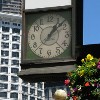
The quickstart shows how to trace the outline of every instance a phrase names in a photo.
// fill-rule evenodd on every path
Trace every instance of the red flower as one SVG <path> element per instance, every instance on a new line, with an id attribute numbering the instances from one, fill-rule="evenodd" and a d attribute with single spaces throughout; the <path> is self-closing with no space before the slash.
<path id="1" fill-rule="evenodd" d="M 88 86 L 90 86 L 90 84 L 91 83 L 87 82 L 85 84 L 86 88 Z"/>
<path id="2" fill-rule="evenodd" d="M 74 99 L 72 100 L 78 100 L 78 97 L 76 96 L 71 97 Z"/>
<path id="3" fill-rule="evenodd" d="M 68 85 L 70 82 L 69 78 L 68 80 L 67 78 L 64 83 L 66 84 L 64 85 Z"/>

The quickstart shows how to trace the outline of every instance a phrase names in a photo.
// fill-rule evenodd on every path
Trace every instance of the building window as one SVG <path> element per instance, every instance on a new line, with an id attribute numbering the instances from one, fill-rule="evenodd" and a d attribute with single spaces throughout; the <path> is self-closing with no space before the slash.
<path id="1" fill-rule="evenodd" d="M 1 64 L 8 64 L 8 59 L 5 59 L 1 58 Z"/>
<path id="2" fill-rule="evenodd" d="M 22 97 L 23 99 L 21 100 L 28 100 L 28 96 L 27 95 L 23 95 L 22 93 Z"/>
<path id="3" fill-rule="evenodd" d="M 11 84 L 11 90 L 18 90 L 18 85 L 15 85 Z"/>
<path id="4" fill-rule="evenodd" d="M 1 67 L 0 71 L 3 72 L 4 72 L 8 73 L 8 68 L 6 67 Z"/>
<path id="5" fill-rule="evenodd" d="M 11 93 L 10 96 L 10 98 L 16 98 L 17 100 L 18 96 L 18 93 Z"/>
<path id="6" fill-rule="evenodd" d="M 22 86 L 22 91 L 27 92 L 28 92 L 28 87 Z"/>
<path id="7" fill-rule="evenodd" d="M 12 57 L 19 57 L 19 52 L 12 52 Z"/>
<path id="8" fill-rule="evenodd" d="M 8 84 L 0 83 L 0 89 L 7 89 L 8 88 Z"/>
<path id="9" fill-rule="evenodd" d="M 4 75 L 0 75 L 0 80 L 4 81 L 8 81 L 8 76 Z"/>
<path id="10" fill-rule="evenodd" d="M 12 65 L 19 65 L 19 60 L 12 60 Z"/>
<path id="11" fill-rule="evenodd" d="M 6 43 L 2 42 L 1 45 L 2 48 L 9 48 L 9 43 Z"/>
<path id="12" fill-rule="evenodd" d="M 16 28 L 12 28 L 12 33 L 20 33 L 20 29 Z"/>
<path id="13" fill-rule="evenodd" d="M 0 97 L 8 98 L 7 97 L 7 92 L 0 92 Z"/>
<path id="14" fill-rule="evenodd" d="M 35 100 L 35 98 L 30 96 L 30 100 Z"/>
<path id="15" fill-rule="evenodd" d="M 31 87 L 35 87 L 35 83 L 30 83 Z"/>
<path id="16" fill-rule="evenodd" d="M 9 32 L 10 27 L 8 27 L 2 26 L 2 31 L 5 32 Z"/>
<path id="17" fill-rule="evenodd" d="M 2 34 L 2 39 L 6 41 L 7 40 L 9 40 L 9 35 L 6 35 Z"/>
<path id="18" fill-rule="evenodd" d="M 11 73 L 16 73 L 16 75 L 19 71 L 19 69 L 15 68 L 11 68 Z"/>
<path id="19" fill-rule="evenodd" d="M 19 42 L 20 41 L 20 37 L 18 36 L 12 36 L 12 41 L 18 41 Z"/>
<path id="20" fill-rule="evenodd" d="M 37 95 L 38 97 L 42 97 L 42 91 L 37 91 Z"/>
<path id="21" fill-rule="evenodd" d="M 1 56 L 9 56 L 9 51 L 5 51 L 1 50 Z"/>
<path id="22" fill-rule="evenodd" d="M 42 89 L 42 84 L 43 86 L 42 82 L 38 82 L 40 83 L 37 83 L 38 89 Z"/>
<path id="23" fill-rule="evenodd" d="M 18 82 L 18 77 L 12 76 L 11 77 L 12 82 Z"/>
<path id="24" fill-rule="evenodd" d="M 30 94 L 33 95 L 35 94 L 35 89 L 30 89 Z"/>
<path id="25" fill-rule="evenodd" d="M 19 44 L 12 44 L 12 49 L 19 49 Z"/>

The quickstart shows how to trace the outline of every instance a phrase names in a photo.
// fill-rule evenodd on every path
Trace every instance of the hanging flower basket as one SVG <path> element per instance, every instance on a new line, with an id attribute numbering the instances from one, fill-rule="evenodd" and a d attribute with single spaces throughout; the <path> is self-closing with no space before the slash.
<path id="1" fill-rule="evenodd" d="M 81 60 L 82 64 L 80 65 L 76 65 L 76 70 L 73 71 L 68 73 L 67 74 L 68 79 L 65 80 L 65 85 L 69 86 L 70 90 L 70 96 L 75 97 L 73 98 L 78 97 L 76 100 L 86 100 L 84 99 L 91 100 L 100 100 L 100 59 L 96 58 L 95 58 L 90 54 L 89 54 L 86 56 L 87 57 Z"/>

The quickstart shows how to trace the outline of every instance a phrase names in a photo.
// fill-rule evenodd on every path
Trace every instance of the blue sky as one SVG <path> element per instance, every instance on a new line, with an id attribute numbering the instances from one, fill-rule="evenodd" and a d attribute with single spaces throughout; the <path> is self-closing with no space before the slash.
<path id="1" fill-rule="evenodd" d="M 83 10 L 84 8 L 83 13 L 84 11 L 83 16 L 83 43 L 84 45 L 89 44 L 99 44 L 100 42 L 100 0 L 83 0 L 84 2 L 84 6 Z"/>

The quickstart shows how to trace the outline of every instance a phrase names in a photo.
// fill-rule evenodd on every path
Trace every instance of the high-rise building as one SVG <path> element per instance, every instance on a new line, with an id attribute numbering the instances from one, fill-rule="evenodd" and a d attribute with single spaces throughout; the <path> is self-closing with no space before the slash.
<path id="1" fill-rule="evenodd" d="M 0 100 L 45 100 L 44 97 L 44 82 L 35 83 L 31 83 L 25 82 L 17 76 L 17 74 L 21 69 L 20 65 L 21 61 L 21 45 L 22 27 L 22 16 L 20 15 L 14 14 L 8 13 L 10 14 L 4 13 L 0 13 Z"/>
<path id="2" fill-rule="evenodd" d="M 0 12 L 12 13 L 17 14 L 22 14 L 22 10 L 23 0 L 0 0 Z"/>

